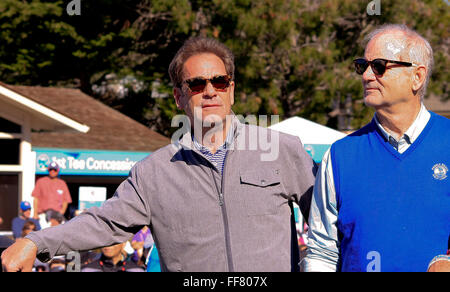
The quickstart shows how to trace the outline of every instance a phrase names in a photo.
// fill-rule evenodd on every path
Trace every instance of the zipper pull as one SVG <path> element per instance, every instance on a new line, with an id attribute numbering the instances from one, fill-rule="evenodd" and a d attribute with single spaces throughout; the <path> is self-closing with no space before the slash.
<path id="1" fill-rule="evenodd" d="M 223 194 L 221 193 L 219 193 L 219 205 L 222 206 L 224 205 L 224 201 Z"/>

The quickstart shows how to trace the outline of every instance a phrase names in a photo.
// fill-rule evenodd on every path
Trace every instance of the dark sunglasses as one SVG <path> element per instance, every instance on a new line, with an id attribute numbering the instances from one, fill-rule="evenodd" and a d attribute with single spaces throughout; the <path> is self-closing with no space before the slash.
<path id="1" fill-rule="evenodd" d="M 218 75 L 220 76 L 215 76 L 211 78 L 210 79 L 201 77 L 197 77 L 183 81 L 187 86 L 191 93 L 198 93 L 203 92 L 207 84 L 207 82 L 210 82 L 213 87 L 218 91 L 226 91 L 230 84 L 231 78 L 231 76 L 227 75 Z"/>
<path id="2" fill-rule="evenodd" d="M 380 75 L 380 76 L 384 74 L 387 68 L 386 68 L 388 63 L 392 63 L 402 65 L 407 67 L 416 66 L 418 66 L 416 64 L 408 62 L 397 61 L 393 60 L 380 59 L 380 58 L 369 61 L 363 58 L 358 58 L 353 61 L 355 68 L 357 74 L 362 75 L 366 70 L 369 65 L 370 65 L 373 71 L 376 75 Z"/>

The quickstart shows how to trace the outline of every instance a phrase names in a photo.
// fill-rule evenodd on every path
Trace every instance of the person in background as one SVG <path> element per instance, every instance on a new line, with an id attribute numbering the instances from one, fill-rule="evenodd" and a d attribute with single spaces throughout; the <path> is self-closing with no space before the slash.
<path id="1" fill-rule="evenodd" d="M 51 210 L 50 212 L 49 210 L 48 219 L 49 217 L 48 221 L 50 225 L 50 227 L 59 226 L 57 225 L 63 224 L 65 220 L 64 216 L 60 213 L 56 211 Z"/>
<path id="2" fill-rule="evenodd" d="M 94 261 L 82 267 L 81 272 L 144 272 L 144 269 L 132 261 L 127 259 L 124 249 L 126 243 L 122 243 L 107 247 L 101 248 L 101 255 L 100 259 Z"/>
<path id="3" fill-rule="evenodd" d="M 49 272 L 66 272 L 66 260 L 64 256 L 57 256 L 59 257 L 55 257 L 50 261 L 49 266 Z"/>
<path id="4" fill-rule="evenodd" d="M 34 271 L 37 272 L 49 272 L 48 269 L 48 267 L 44 265 L 36 265 Z"/>
<path id="5" fill-rule="evenodd" d="M 146 241 L 148 242 L 147 238 L 152 236 L 150 230 L 147 225 L 143 227 L 133 238 L 131 242 L 131 245 L 135 251 L 132 258 L 138 265 L 143 266 L 145 265 L 145 260 L 147 256 L 146 250 L 147 252 L 153 243 L 152 239 L 150 243 L 150 247 L 145 246 Z"/>
<path id="6" fill-rule="evenodd" d="M 22 229 L 21 236 L 19 237 L 23 238 L 33 231 L 37 231 L 37 227 L 36 223 L 30 220 L 28 221 L 26 221 Z"/>
<path id="7" fill-rule="evenodd" d="M 15 242 L 8 237 L 3 235 L 0 235 L 0 247 L 1 251 L 2 251 L 14 243 Z M 0 225 L 2 225 L 3 221 L 3 220 L 0 216 Z"/>
<path id="8" fill-rule="evenodd" d="M 58 177 L 60 169 L 58 164 L 53 161 L 48 166 L 49 175 L 38 179 L 32 194 L 34 198 L 34 218 L 40 220 L 41 229 L 42 228 L 50 227 L 50 216 L 49 212 L 57 212 L 64 216 L 68 206 L 72 201 L 66 182 Z"/>
<path id="9" fill-rule="evenodd" d="M 433 67 L 433 51 L 427 40 L 404 25 L 385 25 L 369 34 L 364 56 L 354 61 L 356 72 L 362 76 L 365 104 L 375 110 L 375 115 L 370 123 L 354 133 L 334 143 L 325 155 L 316 179 L 309 221 L 308 250 L 303 266 L 306 271 L 426 271 L 432 258 L 446 250 L 450 227 L 450 174 L 448 170 L 450 163 L 450 120 L 427 110 L 423 104 L 423 100 Z"/>
<path id="10" fill-rule="evenodd" d="M 17 217 L 15 217 L 12 221 L 12 227 L 13 235 L 15 239 L 21 237 L 23 237 L 22 234 L 24 226 L 27 221 L 29 221 L 33 222 L 35 226 L 35 230 L 34 231 L 40 230 L 41 229 L 39 221 L 31 217 L 31 205 L 28 201 L 23 201 L 20 205 L 21 214 Z"/>

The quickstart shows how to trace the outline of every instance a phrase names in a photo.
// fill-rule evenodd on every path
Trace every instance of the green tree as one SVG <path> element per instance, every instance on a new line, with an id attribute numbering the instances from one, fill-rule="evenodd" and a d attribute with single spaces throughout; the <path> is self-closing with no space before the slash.
<path id="1" fill-rule="evenodd" d="M 0 3 L 0 79 L 7 83 L 36 84 L 47 86 L 60 84 L 77 86 L 87 93 L 91 93 L 92 81 L 99 74 L 118 70 L 122 64 L 121 59 L 124 54 L 128 55 L 128 49 L 132 44 L 134 33 L 130 26 L 133 16 L 136 17 L 135 6 L 130 7 L 120 3 L 124 1 L 107 0 L 97 1 L 95 5 L 90 2 L 82 1 L 82 16 L 69 16 L 66 12 L 67 1 L 55 1 L 35 0 L 31 1 L 3 0 Z"/>
<path id="2" fill-rule="evenodd" d="M 381 0 L 381 15 L 368 15 L 366 11 L 369 0 L 142 0 L 123 1 L 115 0 L 81 1 L 81 16 L 68 16 L 65 12 L 66 1 L 27 0 L 3 0 L 0 4 L 0 79 L 8 83 L 75 86 L 165 135 L 169 135 L 175 130 L 170 127 L 171 118 L 178 113 L 172 95 L 172 89 L 167 71 L 170 61 L 184 41 L 190 37 L 200 35 L 218 38 L 232 49 L 236 58 L 236 102 L 233 109 L 238 114 L 277 114 L 283 119 L 298 115 L 337 129 L 339 106 L 346 106 L 353 119 L 350 126 L 356 130 L 371 119 L 373 112 L 362 103 L 362 89 L 360 77 L 353 72 L 352 59 L 363 55 L 364 45 L 362 41 L 365 35 L 376 26 L 385 23 L 403 23 L 416 30 L 429 40 L 434 49 L 435 66 L 427 95 L 436 95 L 445 100 L 449 100 L 449 5 L 443 0 L 409 1 Z"/>

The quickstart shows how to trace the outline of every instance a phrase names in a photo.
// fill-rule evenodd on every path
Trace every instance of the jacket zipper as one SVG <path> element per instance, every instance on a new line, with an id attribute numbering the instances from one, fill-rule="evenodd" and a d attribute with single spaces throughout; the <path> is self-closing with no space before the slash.
<path id="1" fill-rule="evenodd" d="M 227 259 L 228 268 L 229 272 L 234 272 L 234 268 L 233 264 L 231 247 L 230 240 L 230 235 L 226 206 L 223 193 L 224 193 L 225 178 L 226 164 L 229 153 L 230 152 L 228 152 L 225 158 L 221 182 L 221 188 L 220 190 L 218 186 L 213 172 L 213 169 L 211 167 L 211 172 L 213 176 L 213 178 L 219 198 L 219 205 L 221 208 L 224 226 L 225 243 Z"/>

